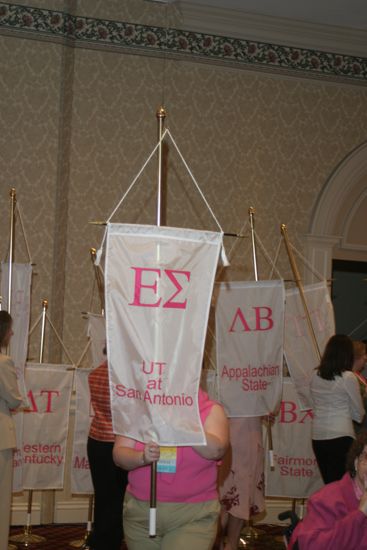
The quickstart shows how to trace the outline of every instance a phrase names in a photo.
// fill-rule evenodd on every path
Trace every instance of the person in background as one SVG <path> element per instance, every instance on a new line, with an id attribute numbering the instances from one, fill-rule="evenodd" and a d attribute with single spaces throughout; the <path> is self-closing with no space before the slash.
<path id="1" fill-rule="evenodd" d="M 150 486 L 150 464 L 164 457 L 165 448 L 152 441 L 145 444 L 117 434 L 114 449 L 114 459 L 117 465 L 129 470 L 129 482 L 125 496 L 124 513 L 124 528 L 128 550 L 211 550 L 216 535 L 220 505 L 217 492 L 217 463 L 223 456 L 228 446 L 228 422 L 222 406 L 210 400 L 204 391 L 199 390 L 199 411 L 205 434 L 207 444 L 202 446 L 188 446 L 176 447 L 171 450 L 172 467 L 169 472 L 159 472 L 159 462 L 157 477 L 157 535 L 149 538 L 148 529 Z"/>
<path id="2" fill-rule="evenodd" d="M 237 550 L 241 531 L 246 520 L 250 520 L 251 517 L 262 512 L 265 508 L 264 487 L 264 451 L 262 439 L 262 417 L 249 417 L 245 418 L 229 418 L 231 445 L 224 458 L 219 471 L 219 491 L 222 508 L 222 532 L 220 548 L 226 550 Z"/>
<path id="3" fill-rule="evenodd" d="M 312 436 L 312 446 L 324 484 L 341 479 L 345 472 L 346 457 L 355 435 L 352 421 L 361 422 L 364 415 L 364 409 L 358 383 L 352 369 L 354 359 L 352 342 L 347 335 L 334 335 L 328 340 L 319 366 L 313 373 L 310 386 L 313 409 Z"/>
<path id="4" fill-rule="evenodd" d="M 115 437 L 113 433 L 110 400 L 108 367 L 107 360 L 91 372 L 88 379 L 92 406 L 94 411 L 94 415 L 90 428 L 87 445 L 88 458 L 94 490 L 94 521 L 93 530 L 87 541 L 86 546 L 93 550 L 120 550 L 123 537 L 123 524 L 122 515 L 123 503 L 127 482 L 127 472 L 115 465 L 112 455 Z M 104 355 L 107 349 L 103 349 Z"/>
<path id="5" fill-rule="evenodd" d="M 10 524 L 11 506 L 13 451 L 16 447 L 15 425 L 11 415 L 11 410 L 19 407 L 22 403 L 22 398 L 18 386 L 16 372 L 14 364 L 10 357 L 1 353 L 2 349 L 7 347 L 13 334 L 12 327 L 12 319 L 9 313 L 3 310 L 0 313 L 0 550 L 7 550 Z"/>
<path id="6" fill-rule="evenodd" d="M 293 550 L 338 550 L 362 550 L 367 548 L 367 431 L 362 431 L 352 445 L 347 458 L 347 471 L 341 480 L 328 484 L 311 496 L 307 503 L 307 513 L 304 519 L 298 524 L 293 532 L 288 549 Z"/>
<path id="7" fill-rule="evenodd" d="M 354 359 L 352 371 L 353 371 L 358 381 L 362 399 L 364 405 L 365 413 L 367 412 L 367 380 L 362 372 L 366 364 L 367 359 L 366 348 L 366 344 L 361 341 L 353 341 L 353 347 Z M 367 415 L 365 414 L 362 424 L 353 423 L 357 433 L 362 429 L 367 429 Z"/>

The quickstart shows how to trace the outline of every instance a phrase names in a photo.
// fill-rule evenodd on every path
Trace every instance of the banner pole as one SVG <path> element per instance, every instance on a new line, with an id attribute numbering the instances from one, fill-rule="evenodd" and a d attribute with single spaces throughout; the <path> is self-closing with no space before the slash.
<path id="1" fill-rule="evenodd" d="M 285 224 L 281 224 L 281 232 L 283 236 L 288 256 L 293 274 L 296 283 L 298 288 L 301 300 L 306 317 L 308 329 L 319 361 L 321 359 L 321 355 L 312 323 L 305 296 L 302 282 L 297 266 L 290 244 L 287 231 L 287 228 Z"/>
<path id="2" fill-rule="evenodd" d="M 253 261 L 254 273 L 255 281 L 258 281 L 258 273 L 257 258 L 257 254 L 255 236 L 255 219 L 254 221 L 255 209 L 251 206 L 248 211 L 250 224 L 251 236 L 252 249 Z"/>
<path id="3" fill-rule="evenodd" d="M 166 112 L 163 106 L 162 106 L 157 109 L 156 115 L 158 123 L 158 137 L 159 141 L 158 154 L 158 181 L 157 204 L 157 226 L 160 227 L 162 219 L 162 153 L 163 147 L 162 138 L 164 127 Z M 150 488 L 150 499 L 149 522 L 149 537 L 156 537 L 156 520 L 157 504 L 156 497 L 157 475 L 157 461 L 151 463 Z M 159 248 L 158 250 L 158 258 L 159 256 Z"/>
<path id="4" fill-rule="evenodd" d="M 31 520 L 33 497 L 33 490 L 29 488 L 28 493 L 27 516 L 26 523 L 23 534 L 15 535 L 9 538 L 11 541 L 20 543 L 27 547 L 31 544 L 34 544 L 46 541 L 46 537 L 39 535 L 32 534 L 32 525 Z M 39 363 L 43 363 L 44 343 L 45 329 L 46 313 L 48 306 L 48 300 L 44 299 L 42 302 L 42 316 L 41 335 L 40 350 L 39 359 Z"/>
<path id="5" fill-rule="evenodd" d="M 166 113 L 164 107 L 161 106 L 157 111 L 156 115 L 158 122 L 158 137 L 159 141 L 158 152 L 158 179 L 157 202 L 157 226 L 161 226 L 162 208 L 162 147 L 163 149 L 162 136 L 163 132 Z"/>
<path id="6" fill-rule="evenodd" d="M 88 495 L 88 507 L 87 524 L 85 533 L 83 538 L 74 540 L 69 543 L 69 546 L 76 548 L 83 548 L 88 547 L 88 540 L 89 536 L 92 531 L 93 513 L 94 497 L 94 493 Z M 95 265 L 96 255 L 96 249 L 92 247 L 90 250 L 90 255 L 93 266 L 100 302 L 101 314 L 104 315 L 104 285 L 101 270 L 99 266 Z"/>
<path id="7" fill-rule="evenodd" d="M 14 256 L 14 238 L 15 216 L 16 194 L 15 188 L 11 188 L 10 193 L 10 229 L 9 252 L 9 267 L 8 290 L 8 299 L 7 310 L 11 315 L 11 306 L 12 284 L 12 276 Z"/>
<path id="8" fill-rule="evenodd" d="M 253 258 L 254 272 L 255 280 L 258 281 L 259 279 L 258 275 L 257 254 L 255 234 L 255 209 L 252 207 L 250 207 L 248 213 L 249 211 L 249 218 L 251 234 L 252 250 L 253 254 Z M 269 414 L 266 421 L 267 434 L 269 455 L 270 468 L 273 472 L 274 468 L 273 442 L 272 433 L 272 428 L 270 418 Z"/>
<path id="9" fill-rule="evenodd" d="M 250 227 L 251 241 L 253 264 L 255 282 L 259 282 L 258 269 L 257 252 L 255 234 L 255 208 L 251 206 L 248 210 L 249 219 Z M 246 527 L 241 531 L 241 535 L 247 539 L 256 539 L 259 535 L 263 534 L 263 531 L 253 527 L 253 522 L 250 515 Z M 268 416 L 267 427 L 267 433 L 269 448 L 269 453 L 272 457 L 273 446 L 272 448 L 272 438 L 270 421 Z"/>
<path id="10" fill-rule="evenodd" d="M 281 232 L 283 236 L 286 249 L 295 281 L 298 288 L 301 300 L 306 317 L 308 329 L 319 361 L 321 360 L 321 354 L 313 327 L 308 308 L 307 303 L 305 298 L 303 286 L 299 271 L 291 248 L 288 236 L 286 224 L 281 224 Z M 296 507 L 297 499 L 292 499 L 292 511 L 295 512 Z"/>

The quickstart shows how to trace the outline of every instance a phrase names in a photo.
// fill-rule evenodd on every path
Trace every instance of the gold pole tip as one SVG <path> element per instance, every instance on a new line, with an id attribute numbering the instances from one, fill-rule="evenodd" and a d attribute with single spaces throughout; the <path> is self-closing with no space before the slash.
<path id="1" fill-rule="evenodd" d="M 249 206 L 248 212 L 250 215 L 255 214 L 255 208 L 251 206 L 250 208 Z"/>
<path id="2" fill-rule="evenodd" d="M 96 254 L 96 249 L 92 247 L 91 249 L 90 247 L 90 254 L 93 260 L 94 258 L 95 260 Z"/>
<path id="3" fill-rule="evenodd" d="M 156 114 L 157 118 L 165 118 L 166 116 L 166 112 L 163 106 L 162 106 L 158 108 Z"/>
<path id="4" fill-rule="evenodd" d="M 285 232 L 287 228 L 285 224 L 283 224 L 285 223 L 281 224 L 280 228 L 282 232 Z"/>
<path id="5" fill-rule="evenodd" d="M 47 310 L 48 306 L 48 301 L 49 300 L 46 299 L 42 300 L 42 307 L 46 308 Z"/>
<path id="6" fill-rule="evenodd" d="M 15 198 L 16 196 L 16 190 L 15 188 L 11 188 L 9 194 L 11 198 Z"/>

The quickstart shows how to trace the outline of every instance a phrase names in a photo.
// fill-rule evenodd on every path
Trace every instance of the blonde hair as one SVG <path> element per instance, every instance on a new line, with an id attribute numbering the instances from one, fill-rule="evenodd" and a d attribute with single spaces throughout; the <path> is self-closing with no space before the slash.
<path id="1" fill-rule="evenodd" d="M 364 342 L 360 341 L 353 341 L 353 348 L 354 358 L 355 360 L 358 359 L 363 356 L 366 352 L 366 346 Z"/>

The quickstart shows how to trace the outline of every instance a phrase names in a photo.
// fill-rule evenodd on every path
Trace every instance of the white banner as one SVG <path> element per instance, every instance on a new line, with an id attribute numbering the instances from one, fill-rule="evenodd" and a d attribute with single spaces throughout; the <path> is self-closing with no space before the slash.
<path id="1" fill-rule="evenodd" d="M 32 268 L 31 264 L 26 264 L 12 263 L 11 309 L 10 311 L 13 321 L 13 336 L 10 342 L 10 354 L 16 367 L 19 387 L 22 394 L 26 394 L 24 383 L 24 368 L 27 356 L 30 315 L 30 300 L 31 290 Z M 9 263 L 2 262 L 1 267 L 1 284 L 2 308 L 8 310 Z"/>
<path id="2" fill-rule="evenodd" d="M 152 438 L 162 445 L 204 445 L 205 440 L 198 409 L 198 392 L 207 324 L 212 290 L 222 238 L 218 233 L 164 227 L 109 224 L 107 233 L 105 286 L 106 298 L 107 345 L 110 376 L 113 426 L 115 432 L 142 441 Z"/>
<path id="3" fill-rule="evenodd" d="M 266 455 L 266 495 L 273 497 L 286 497 L 300 499 L 306 498 L 323 486 L 316 460 L 313 453 L 311 439 L 312 411 L 301 411 L 298 405 L 296 392 L 290 379 L 285 379 L 283 387 L 283 397 L 279 414 L 272 429 L 274 446 L 274 471 L 270 470 L 268 451 Z"/>
<path id="4" fill-rule="evenodd" d="M 300 402 L 301 409 L 305 410 L 312 407 L 309 390 L 310 379 L 314 370 L 319 364 L 319 360 L 308 326 L 307 320 L 298 289 L 294 288 L 286 291 L 285 336 L 284 344 L 286 361 Z M 328 340 L 335 332 L 334 312 L 326 282 L 304 286 L 304 293 L 312 324 L 321 355 Z"/>
<path id="5" fill-rule="evenodd" d="M 75 374 L 76 404 L 73 445 L 71 464 L 71 492 L 74 494 L 93 494 L 93 487 L 87 453 L 87 442 L 91 420 L 93 415 L 88 381 L 88 377 L 92 369 L 76 369 Z"/>
<path id="6" fill-rule="evenodd" d="M 273 412 L 280 402 L 282 389 L 283 340 L 284 320 L 284 286 L 282 281 L 232 282 L 219 284 L 216 306 L 216 331 L 219 398 L 223 404 L 229 417 L 261 416 Z"/>
<path id="7" fill-rule="evenodd" d="M 70 404 L 73 376 L 73 371 L 70 367 L 63 365 L 35 364 L 27 364 L 25 370 L 25 379 L 28 390 L 28 398 L 30 406 L 24 414 L 23 445 L 23 488 L 36 490 L 45 489 L 58 489 L 63 487 Z"/>
<path id="8" fill-rule="evenodd" d="M 24 415 L 23 410 L 13 411 L 12 415 L 15 425 L 16 439 L 17 443 L 17 447 L 13 454 L 13 468 L 12 491 L 15 492 L 21 492 L 23 489 L 23 462 L 22 447 L 23 429 Z"/>
<path id="9" fill-rule="evenodd" d="M 101 314 L 88 313 L 88 324 L 87 335 L 91 341 L 91 346 L 92 366 L 95 368 L 102 364 L 105 360 L 105 355 L 103 354 L 103 350 L 106 345 L 106 326 L 105 319 Z"/>

